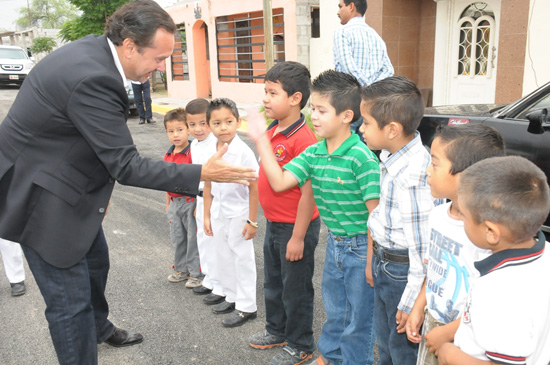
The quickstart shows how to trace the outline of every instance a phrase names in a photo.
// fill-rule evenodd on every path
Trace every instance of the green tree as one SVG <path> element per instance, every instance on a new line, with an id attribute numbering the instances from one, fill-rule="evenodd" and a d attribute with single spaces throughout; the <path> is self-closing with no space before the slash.
<path id="1" fill-rule="evenodd" d="M 20 17 L 16 22 L 17 26 L 23 29 L 35 26 L 41 28 L 55 29 L 60 28 L 67 21 L 75 18 L 78 16 L 78 12 L 76 8 L 65 0 L 32 0 L 27 7 L 23 7 L 19 9 Z"/>
<path id="2" fill-rule="evenodd" d="M 33 39 L 33 44 L 30 48 L 31 52 L 34 53 L 47 52 L 47 53 L 51 52 L 56 45 L 57 45 L 54 39 L 50 37 L 38 37 Z"/>
<path id="3" fill-rule="evenodd" d="M 122 5 L 130 1 L 131 0 L 69 0 L 71 4 L 72 4 L 81 11 L 81 16 L 65 23 L 60 32 L 61 37 L 66 41 L 73 41 L 89 34 L 103 34 L 106 21 L 111 14 Z"/>

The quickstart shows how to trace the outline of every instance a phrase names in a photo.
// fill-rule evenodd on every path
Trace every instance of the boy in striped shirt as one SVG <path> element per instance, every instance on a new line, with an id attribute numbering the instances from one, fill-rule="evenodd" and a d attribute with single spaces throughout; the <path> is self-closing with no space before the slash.
<path id="1" fill-rule="evenodd" d="M 262 165 L 272 188 L 278 193 L 311 180 L 315 200 L 321 216 L 329 230 L 322 284 L 323 300 L 327 317 L 318 344 L 321 355 L 313 364 L 339 364 L 343 363 L 372 364 L 375 335 L 373 323 L 373 308 L 374 292 L 371 282 L 367 284 L 365 273 L 367 265 L 368 234 L 367 225 L 369 214 L 378 204 L 380 175 L 377 157 L 360 140 L 357 134 L 350 131 L 350 124 L 359 118 L 361 85 L 352 75 L 330 70 L 322 73 L 313 81 L 311 97 L 312 113 L 311 117 L 316 134 L 324 140 L 309 147 L 281 169 L 272 153 L 270 144 L 264 133 L 265 121 L 259 118 L 249 120 L 250 136 L 256 142 Z"/>

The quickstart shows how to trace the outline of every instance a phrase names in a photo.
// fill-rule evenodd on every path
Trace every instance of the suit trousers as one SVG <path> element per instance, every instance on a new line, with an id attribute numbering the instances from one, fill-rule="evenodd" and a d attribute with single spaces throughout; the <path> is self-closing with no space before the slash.
<path id="1" fill-rule="evenodd" d="M 140 119 L 144 120 L 147 119 L 152 119 L 152 111 L 151 107 L 152 101 L 150 91 L 150 81 L 148 80 L 141 84 L 132 83 L 132 87 L 134 92 L 134 98 L 136 106 Z"/>
<path id="2" fill-rule="evenodd" d="M 215 295 L 225 296 L 219 278 L 217 267 L 217 258 L 212 237 L 208 236 L 204 233 L 204 198 L 197 196 L 196 212 L 197 234 L 197 244 L 200 258 L 201 270 L 202 274 L 205 275 L 202 281 L 202 285 L 207 288 L 212 290 Z"/>
<path id="3" fill-rule="evenodd" d="M 0 238 L 0 250 L 5 270 L 6 275 L 10 283 L 17 283 L 21 282 L 25 280 L 25 274 L 23 262 L 23 256 L 22 252 L 21 247 L 18 243 L 3 239 Z"/>
<path id="4" fill-rule="evenodd" d="M 45 315 L 48 322 L 51 336 L 57 355 L 60 364 L 65 365 L 83 364 L 90 365 L 97 364 L 97 344 L 103 342 L 114 333 L 114 325 L 107 319 L 109 312 L 107 301 L 104 295 L 109 269 L 109 256 L 107 243 L 101 227 L 95 239 L 86 255 L 74 266 L 67 268 L 58 268 L 47 263 L 32 249 L 26 246 L 22 246 L 26 259 L 46 303 Z"/>
<path id="5" fill-rule="evenodd" d="M 242 236 L 242 232 L 247 220 L 248 212 L 240 217 L 230 218 L 223 217 L 221 213 L 218 218 L 212 220 L 213 241 L 217 256 L 217 267 L 222 287 L 226 296 L 226 301 L 230 303 L 235 303 L 235 309 L 245 312 L 254 312 L 257 310 L 256 299 L 256 273 L 255 256 L 253 244 L 253 239 L 247 240 Z"/>

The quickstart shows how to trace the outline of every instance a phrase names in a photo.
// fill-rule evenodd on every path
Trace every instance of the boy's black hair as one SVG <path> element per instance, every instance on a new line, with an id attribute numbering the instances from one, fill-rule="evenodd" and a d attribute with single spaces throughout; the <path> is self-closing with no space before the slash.
<path id="1" fill-rule="evenodd" d="M 549 214 L 550 208 L 550 197 L 549 188 L 546 176 L 543 171 L 530 161 L 518 156 L 507 156 L 490 158 L 477 162 L 462 173 L 458 190 L 460 202 L 471 214 L 474 220 L 478 223 L 488 221 L 506 226 L 517 242 L 524 241 L 535 235 Z"/>
<path id="2" fill-rule="evenodd" d="M 479 124 L 466 124 L 454 126 L 440 125 L 436 130 L 434 138 L 439 138 L 444 147 L 445 154 L 447 158 L 451 163 L 451 168 L 450 173 L 454 175 L 463 171 L 470 166 L 479 161 L 490 157 L 505 156 L 504 142 L 500 133 L 494 128 L 487 125 Z"/>
<path id="3" fill-rule="evenodd" d="M 300 104 L 300 109 L 304 108 L 310 96 L 311 76 L 307 67 L 297 62 L 291 61 L 277 63 L 265 74 L 265 81 L 279 82 L 289 97 L 299 91 L 303 95 Z"/>
<path id="4" fill-rule="evenodd" d="M 201 98 L 198 98 L 191 100 L 185 107 L 187 114 L 195 115 L 205 113 L 208 107 L 210 102 L 208 100 Z"/>
<path id="5" fill-rule="evenodd" d="M 411 135 L 415 132 L 419 125 L 424 113 L 424 103 L 420 91 L 414 83 L 404 76 L 392 76 L 374 83 L 362 89 L 362 101 L 369 110 L 370 115 L 376 120 L 380 130 L 393 121 L 397 122 L 401 124 L 406 135 Z"/>
<path id="6" fill-rule="evenodd" d="M 344 3 L 346 6 L 350 4 L 350 3 L 354 3 L 355 6 L 358 13 L 362 14 L 360 15 L 365 15 L 367 8 L 367 0 L 344 0 Z"/>
<path id="7" fill-rule="evenodd" d="M 164 119 L 164 125 L 166 130 L 166 123 L 172 121 L 176 120 L 182 122 L 184 122 L 187 127 L 188 127 L 188 125 L 186 115 L 187 114 L 185 109 L 183 108 L 177 108 L 169 111 L 165 114 Z"/>
<path id="8" fill-rule="evenodd" d="M 218 98 L 211 101 L 207 109 L 206 114 L 207 123 L 210 124 L 210 120 L 212 111 L 218 110 L 224 108 L 226 108 L 230 110 L 237 120 L 239 119 L 239 114 L 238 109 L 235 103 L 231 100 L 227 98 Z"/>
<path id="9" fill-rule="evenodd" d="M 329 99 L 329 103 L 335 108 L 336 114 L 339 114 L 346 110 L 352 110 L 354 114 L 351 123 L 355 122 L 360 116 L 361 86 L 355 77 L 346 73 L 333 70 L 327 70 L 318 75 L 316 79 L 312 83 L 311 91 L 319 94 Z"/>

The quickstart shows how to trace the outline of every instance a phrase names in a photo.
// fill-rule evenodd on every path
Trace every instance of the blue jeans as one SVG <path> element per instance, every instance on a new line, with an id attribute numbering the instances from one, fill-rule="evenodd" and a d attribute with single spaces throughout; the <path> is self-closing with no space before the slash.
<path id="1" fill-rule="evenodd" d="M 107 302 L 104 295 L 109 268 L 109 260 L 108 247 L 101 228 L 94 242 L 85 257 L 77 264 L 69 268 L 58 268 L 46 263 L 32 248 L 22 245 L 27 261 L 45 301 L 46 305 L 45 315 L 48 322 L 51 336 L 57 355 L 60 364 L 97 364 L 97 344 L 102 342 L 112 335 L 115 329 L 112 323 L 107 319 L 109 311 Z"/>
<path id="2" fill-rule="evenodd" d="M 132 83 L 132 87 L 134 92 L 134 98 L 136 106 L 139 116 L 141 120 L 152 119 L 152 113 L 151 104 L 152 102 L 150 92 L 150 83 L 148 79 L 147 81 L 141 84 Z"/>
<path id="3" fill-rule="evenodd" d="M 288 345 L 301 351 L 311 353 L 315 351 L 315 345 L 312 327 L 313 323 L 314 291 L 312 280 L 314 272 L 314 253 L 319 240 L 320 224 L 320 218 L 317 218 L 310 223 L 304 239 L 303 259 L 293 262 L 286 260 L 286 254 L 287 244 L 293 234 L 294 224 L 290 223 L 278 223 L 267 220 L 266 232 L 264 242 L 264 284 L 266 311 L 266 330 L 271 334 L 286 338 Z"/>
<path id="4" fill-rule="evenodd" d="M 382 365 L 391 364 L 416 364 L 417 357 L 418 345 L 408 341 L 406 333 L 398 334 L 396 328 L 396 318 L 397 308 L 407 283 L 407 279 L 409 268 L 409 264 L 403 264 L 391 262 L 384 259 L 383 252 L 404 255 L 408 255 L 408 250 L 388 249 L 379 246 L 377 254 L 373 258 L 373 276 L 375 288 L 374 303 L 375 301 L 375 322 L 378 340 L 379 363 Z"/>
<path id="5" fill-rule="evenodd" d="M 335 364 L 374 364 L 373 349 L 376 338 L 374 323 L 374 289 L 367 284 L 365 273 L 368 241 L 366 235 L 351 237 L 337 236 L 329 232 L 323 273 L 322 286 L 323 300 L 327 319 L 323 325 L 321 336 L 318 342 L 318 347 L 323 356 Z"/>

